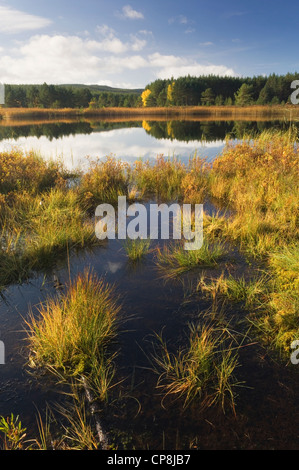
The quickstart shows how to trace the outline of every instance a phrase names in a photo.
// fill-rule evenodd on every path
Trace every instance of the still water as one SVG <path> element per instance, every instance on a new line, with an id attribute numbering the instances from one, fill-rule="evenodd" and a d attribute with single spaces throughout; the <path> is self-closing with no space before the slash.
<path id="1" fill-rule="evenodd" d="M 59 159 L 63 161 L 66 167 L 70 169 L 79 167 L 84 168 L 87 162 L 86 156 L 93 158 L 100 158 L 111 155 L 129 162 L 139 159 L 151 160 L 160 155 L 167 157 L 176 157 L 186 161 L 195 153 L 211 162 L 224 148 L 226 136 L 230 136 L 233 140 L 243 138 L 244 134 L 255 134 L 272 127 L 283 128 L 289 126 L 289 122 L 281 121 L 183 121 L 175 120 L 173 121 L 140 121 L 118 122 L 109 121 L 59 122 L 23 122 L 0 124 L 0 152 L 15 147 L 25 150 L 34 150 L 47 159 Z"/>
<path id="2" fill-rule="evenodd" d="M 279 448 L 299 448 L 298 430 L 299 412 L 296 388 L 284 371 L 266 358 L 265 354 L 256 345 L 243 349 L 243 364 L 240 373 L 247 385 L 239 391 L 237 417 L 230 415 L 222 416 L 211 411 L 204 415 L 200 414 L 196 407 L 185 413 L 175 403 L 166 407 L 161 405 L 161 395 L 156 387 L 157 377 L 153 376 L 149 359 L 154 333 L 161 333 L 175 344 L 186 338 L 187 325 L 198 318 L 199 312 L 211 307 L 204 298 L 196 298 L 193 303 L 189 301 L 183 284 L 175 282 L 163 283 L 156 268 L 152 251 L 138 267 L 131 265 L 120 242 L 115 240 L 102 247 L 71 255 L 69 259 L 58 260 L 54 269 L 48 272 L 38 273 L 26 283 L 10 286 L 0 294 L 0 339 L 5 343 L 5 365 L 0 368 L 0 415 L 18 414 L 31 435 L 36 436 L 36 416 L 39 411 L 45 421 L 48 405 L 54 406 L 58 399 L 57 386 L 46 377 L 36 378 L 28 372 L 25 323 L 29 310 L 35 312 L 39 304 L 55 294 L 53 275 L 57 276 L 63 285 L 88 266 L 108 282 L 114 284 L 128 322 L 119 341 L 120 352 L 117 363 L 120 384 L 109 412 L 107 424 L 118 432 L 122 439 L 131 438 L 127 447 L 164 449 Z M 46 158 L 61 158 L 68 168 L 84 167 L 87 155 L 92 158 L 112 155 L 130 162 L 138 158 L 155 159 L 157 155 L 174 156 L 187 161 L 195 152 L 211 161 L 223 150 L 227 134 L 236 141 L 246 134 L 254 134 L 273 127 L 287 128 L 288 122 L 172 121 L 100 122 L 39 122 L 0 126 L 0 152 L 15 147 L 25 150 L 36 150 Z M 219 267 L 219 271 L 248 276 L 250 269 L 240 254 L 232 251 Z M 212 214 L 215 208 L 205 204 L 205 210 Z M 234 307 L 233 316 L 243 314 Z"/>

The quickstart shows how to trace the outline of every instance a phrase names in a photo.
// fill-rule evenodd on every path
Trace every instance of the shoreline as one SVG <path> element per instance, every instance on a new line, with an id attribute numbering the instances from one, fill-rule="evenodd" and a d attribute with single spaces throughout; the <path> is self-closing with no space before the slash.
<path id="1" fill-rule="evenodd" d="M 144 117 L 163 118 L 201 118 L 234 119 L 248 119 L 291 118 L 299 116 L 299 108 L 295 105 L 259 106 L 254 105 L 245 107 L 229 106 L 211 106 L 207 107 L 199 106 L 177 107 L 168 107 L 160 108 L 156 107 L 148 108 L 109 108 L 93 109 L 87 108 L 83 109 L 73 108 L 54 109 L 46 108 L 0 108 L 0 124 L 11 120 L 38 119 L 47 119 L 70 118 L 74 119 L 97 118 L 134 118 L 139 120 Z"/>

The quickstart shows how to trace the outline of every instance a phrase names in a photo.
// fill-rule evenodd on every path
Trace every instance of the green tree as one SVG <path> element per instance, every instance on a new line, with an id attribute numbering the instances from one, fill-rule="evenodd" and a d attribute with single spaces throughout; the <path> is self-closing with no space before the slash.
<path id="1" fill-rule="evenodd" d="M 201 102 L 203 106 L 210 106 L 214 104 L 215 102 L 215 97 L 212 89 L 211 88 L 207 88 L 201 95 Z"/>
<path id="2" fill-rule="evenodd" d="M 253 99 L 252 95 L 253 93 L 253 89 L 252 85 L 248 85 L 247 83 L 243 83 L 235 95 L 235 104 L 238 106 L 245 106 L 253 104 Z"/>

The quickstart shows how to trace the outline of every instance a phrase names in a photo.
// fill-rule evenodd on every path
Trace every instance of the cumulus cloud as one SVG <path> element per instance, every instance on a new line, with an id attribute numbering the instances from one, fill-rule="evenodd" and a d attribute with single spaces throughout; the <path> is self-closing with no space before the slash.
<path id="1" fill-rule="evenodd" d="M 204 75 L 208 74 L 225 75 L 235 75 L 233 70 L 223 65 L 204 65 L 192 59 L 175 55 L 164 55 L 158 52 L 151 54 L 139 53 L 145 47 L 146 41 L 137 35 L 130 35 L 127 42 L 122 42 L 116 35 L 115 31 L 105 25 L 98 27 L 97 31 L 100 36 L 97 40 L 88 37 L 56 35 L 34 35 L 28 40 L 11 49 L 6 49 L 6 54 L 0 55 L 0 74 L 2 82 L 7 83 L 62 83 L 95 83 L 116 86 L 123 82 L 138 81 L 138 85 L 133 82 L 132 87 L 140 87 L 141 82 L 144 86 L 155 78 L 162 78 L 177 77 L 187 75 Z"/>
<path id="2" fill-rule="evenodd" d="M 159 68 L 155 73 L 157 78 L 166 79 L 170 77 L 177 78 L 189 75 L 193 76 L 208 75 L 210 74 L 222 76 L 234 76 L 236 75 L 233 69 L 229 68 L 224 65 L 220 65 L 208 64 L 209 65 L 202 64 L 190 59 L 178 56 L 168 55 L 161 55 L 160 53 L 156 53 L 148 57 L 152 66 Z"/>
<path id="3" fill-rule="evenodd" d="M 81 38 L 77 36 L 50 35 L 35 35 L 17 49 L 11 50 L 9 54 L 0 56 L 0 74 L 4 83 L 41 83 L 45 81 L 49 83 L 65 83 L 69 82 L 90 83 L 103 83 L 109 79 L 111 84 L 111 75 L 121 73 L 124 69 L 133 70 L 147 66 L 147 61 L 139 55 L 134 54 L 143 44 L 135 38 L 131 38 L 131 42 L 124 44 L 118 41 L 115 37 L 105 38 L 100 41 Z M 122 53 L 128 53 L 134 51 L 129 55 L 118 55 Z"/>
<path id="4" fill-rule="evenodd" d="M 0 16 L 1 20 L 0 25 L 0 33 L 13 34 L 43 28 L 48 26 L 52 23 L 49 19 L 30 14 L 5 6 L 0 6 Z"/>
<path id="5" fill-rule="evenodd" d="M 123 7 L 122 11 L 122 15 L 125 19 L 126 18 L 134 20 L 139 19 L 144 19 L 144 15 L 142 13 L 135 10 L 129 5 L 127 5 Z"/>

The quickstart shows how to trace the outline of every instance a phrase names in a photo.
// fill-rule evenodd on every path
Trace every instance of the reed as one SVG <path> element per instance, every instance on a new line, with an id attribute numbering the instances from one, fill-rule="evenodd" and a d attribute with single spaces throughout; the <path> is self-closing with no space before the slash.
<path id="1" fill-rule="evenodd" d="M 103 117 L 107 118 L 118 117 L 140 117 L 141 121 L 145 117 L 195 117 L 231 118 L 263 118 L 281 118 L 298 115 L 298 107 L 290 105 L 281 105 L 271 106 L 254 105 L 245 107 L 231 106 L 182 106 L 160 107 L 141 107 L 137 108 L 111 107 L 95 109 L 88 108 L 84 109 L 68 108 L 57 109 L 29 108 L 0 108 L 0 115 L 4 120 L 13 119 L 19 119 L 31 117 L 39 118 L 68 117 L 78 118 L 87 117 Z"/>

